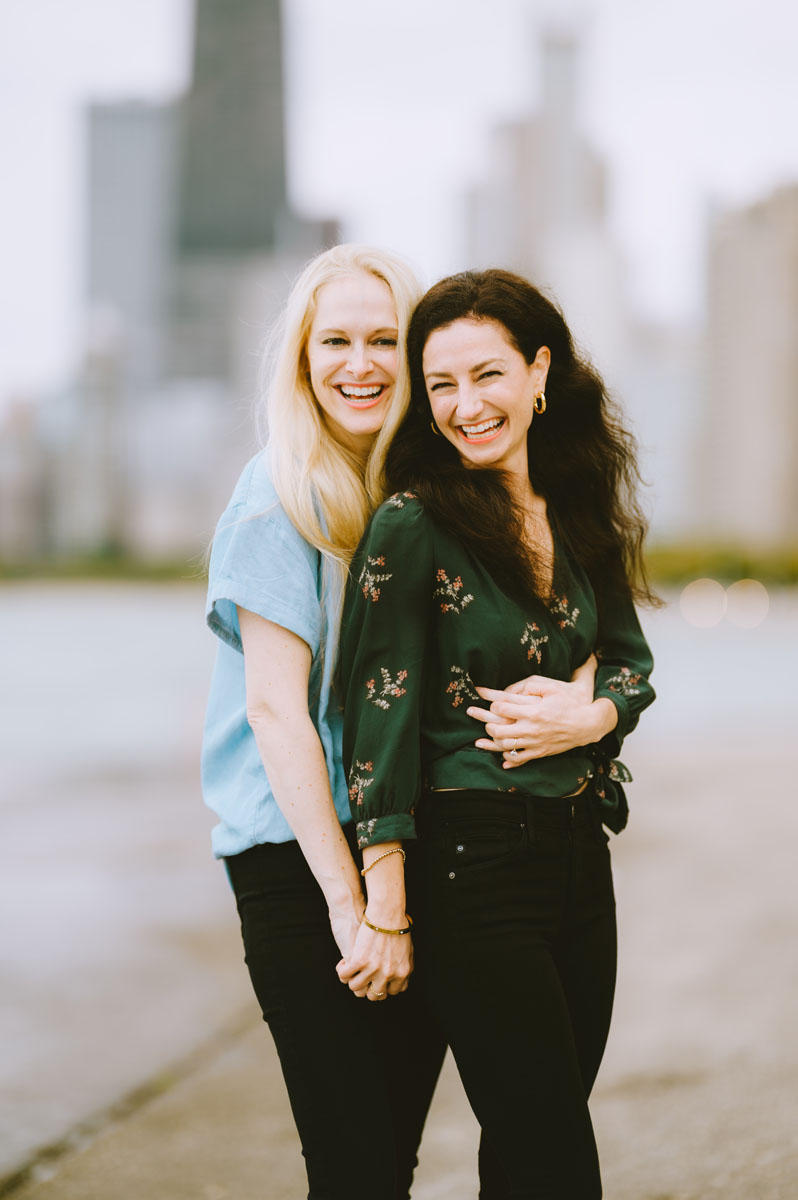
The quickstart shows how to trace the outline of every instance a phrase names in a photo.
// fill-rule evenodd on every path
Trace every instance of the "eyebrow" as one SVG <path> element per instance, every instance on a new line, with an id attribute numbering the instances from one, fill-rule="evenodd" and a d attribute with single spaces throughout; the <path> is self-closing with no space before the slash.
<path id="1" fill-rule="evenodd" d="M 477 364 L 470 368 L 471 373 L 476 373 L 493 363 L 503 364 L 503 360 L 497 356 Z M 426 379 L 450 377 L 451 372 L 431 372 L 425 375 Z"/>
<path id="2" fill-rule="evenodd" d="M 383 327 L 370 331 L 369 336 L 388 334 L 398 338 L 398 330 L 394 327 Z M 318 331 L 318 335 L 331 334 L 345 336 L 349 336 L 349 331 L 332 328 L 327 328 Z"/>

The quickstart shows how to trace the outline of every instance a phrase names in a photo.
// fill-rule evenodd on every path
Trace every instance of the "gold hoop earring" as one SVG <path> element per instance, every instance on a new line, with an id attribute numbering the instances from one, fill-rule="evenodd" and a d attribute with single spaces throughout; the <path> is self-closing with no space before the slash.
<path id="1" fill-rule="evenodd" d="M 545 413 L 547 406 L 545 392 L 541 391 L 534 399 L 533 406 L 535 414 L 541 414 Z"/>
<path id="2" fill-rule="evenodd" d="M 430 421 L 430 426 L 434 435 L 437 436 L 443 436 L 433 420 Z"/>

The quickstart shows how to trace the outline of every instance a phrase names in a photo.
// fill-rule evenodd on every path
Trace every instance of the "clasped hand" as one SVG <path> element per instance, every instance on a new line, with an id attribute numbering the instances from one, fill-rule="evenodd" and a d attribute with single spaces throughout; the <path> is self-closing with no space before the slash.
<path id="1" fill-rule="evenodd" d="M 373 930 L 363 923 L 359 929 L 349 956 L 341 959 L 336 968 L 339 979 L 359 997 L 377 1001 L 407 990 L 409 977 L 413 969 L 413 952 L 410 934 L 400 935 L 380 933 Z"/>
<path id="2" fill-rule="evenodd" d="M 476 689 L 490 707 L 485 709 L 474 706 L 467 708 L 468 715 L 484 723 L 486 736 L 475 740 L 478 748 L 502 754 L 504 768 L 511 769 L 534 759 L 556 754 L 594 740 L 597 730 L 597 717 L 593 703 L 593 686 L 596 664 L 593 655 L 577 671 L 570 682 L 539 676 L 531 676 L 501 691 L 482 687 Z"/>

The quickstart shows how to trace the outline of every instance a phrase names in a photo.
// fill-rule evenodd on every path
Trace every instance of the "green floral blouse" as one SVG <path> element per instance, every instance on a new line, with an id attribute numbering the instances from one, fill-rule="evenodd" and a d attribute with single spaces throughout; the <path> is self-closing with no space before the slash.
<path id="1" fill-rule="evenodd" d="M 340 646 L 339 685 L 344 712 L 343 756 L 360 846 L 415 837 L 413 811 L 423 787 L 517 791 L 546 796 L 568 795 L 593 777 L 603 822 L 617 832 L 626 824 L 627 808 L 621 784 L 631 778 L 622 764 L 612 761 L 654 693 L 647 679 L 654 664 L 631 601 L 623 598 L 601 612 L 586 574 L 568 556 L 554 528 L 554 583 L 548 603 L 530 600 L 523 605 L 505 594 L 474 555 L 429 516 L 412 492 L 394 495 L 375 513 L 353 560 L 344 608 Z M 483 726 L 465 712 L 471 704 L 485 705 L 474 684 L 500 689 L 532 673 L 567 681 L 593 650 L 599 659 L 594 696 L 608 698 L 618 707 L 618 726 L 599 743 L 532 761 L 508 771 L 502 768 L 502 755 L 475 747 Z"/>

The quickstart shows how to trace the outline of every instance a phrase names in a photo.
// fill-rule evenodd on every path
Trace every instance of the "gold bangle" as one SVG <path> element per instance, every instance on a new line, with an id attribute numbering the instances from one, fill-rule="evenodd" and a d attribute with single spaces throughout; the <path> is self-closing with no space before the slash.
<path id="1" fill-rule="evenodd" d="M 386 857 L 396 853 L 401 853 L 403 857 L 403 864 L 406 859 L 406 853 L 402 847 L 396 847 L 380 855 L 376 858 L 366 867 L 361 870 L 361 876 L 365 876 L 377 863 Z"/>
<path id="2" fill-rule="evenodd" d="M 408 934 L 411 930 L 413 922 L 410 916 L 406 913 L 406 918 L 408 922 L 408 927 L 400 929 L 387 929 L 379 927 L 371 923 L 364 914 L 362 918 L 363 923 L 369 928 L 376 932 L 393 935 L 401 935 Z"/>

